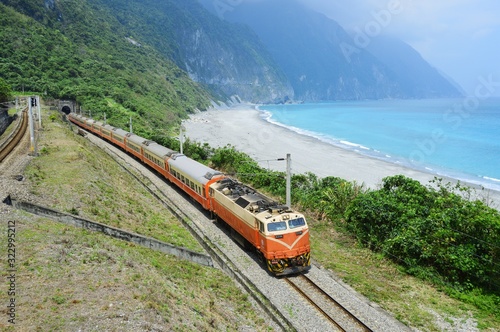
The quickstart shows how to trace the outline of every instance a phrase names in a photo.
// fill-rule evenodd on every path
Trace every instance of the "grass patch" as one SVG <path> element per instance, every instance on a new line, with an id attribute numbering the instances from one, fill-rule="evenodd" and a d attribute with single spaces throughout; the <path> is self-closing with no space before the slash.
<path id="1" fill-rule="evenodd" d="M 268 328 L 253 310 L 246 297 L 224 273 L 212 268 L 204 267 L 128 243 L 113 239 L 101 234 L 67 226 L 45 219 L 26 216 L 18 219 L 16 227 L 19 263 L 17 267 L 17 286 L 20 291 L 16 294 L 17 313 L 16 328 L 48 331 L 53 330 L 94 330 L 98 325 L 100 330 L 147 330 L 151 328 L 168 331 L 183 325 L 188 330 L 218 331 L 223 330 L 236 330 L 243 325 L 255 330 L 264 331 Z M 0 292 L 0 303 L 7 303 L 7 292 Z M 2 246 L 6 236 L 2 230 Z"/>
<path id="2" fill-rule="evenodd" d="M 15 107 L 13 108 L 9 108 L 8 113 L 9 116 L 14 116 L 18 112 Z"/>
<path id="3" fill-rule="evenodd" d="M 365 248 L 361 248 L 357 245 L 356 241 L 341 231 L 336 230 L 332 223 L 326 222 L 317 222 L 309 219 L 311 230 L 311 239 L 313 258 L 322 265 L 334 273 L 357 291 L 390 312 L 399 320 L 405 324 L 423 331 L 443 331 L 444 327 L 450 330 L 458 330 L 471 318 L 477 321 L 477 327 L 489 331 L 500 331 L 500 321 L 490 315 L 485 315 L 475 306 L 447 296 L 443 291 L 424 281 L 408 275 L 396 265 L 387 259 Z"/>
<path id="4" fill-rule="evenodd" d="M 105 224 L 141 234 L 178 246 L 182 246 L 198 252 L 203 252 L 202 248 L 183 225 L 134 178 L 123 171 L 121 167 L 105 153 L 91 144 L 85 139 L 71 132 L 67 124 L 56 122 L 45 122 L 40 148 L 43 153 L 30 164 L 26 171 L 26 175 L 32 184 L 32 191 L 37 195 L 45 198 L 49 205 L 53 208 L 64 211 Z"/>

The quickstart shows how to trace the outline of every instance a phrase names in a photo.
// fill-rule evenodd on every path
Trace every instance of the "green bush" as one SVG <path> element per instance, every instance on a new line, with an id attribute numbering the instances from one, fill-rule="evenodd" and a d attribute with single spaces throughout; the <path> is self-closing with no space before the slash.
<path id="1" fill-rule="evenodd" d="M 348 227 L 363 245 L 384 253 L 405 266 L 410 273 L 433 278 L 439 277 L 443 282 L 465 290 L 479 287 L 494 291 L 499 291 L 500 267 L 498 263 L 500 255 L 500 215 L 497 210 L 490 208 L 480 201 L 471 201 L 464 199 L 460 193 L 468 190 L 459 186 L 453 188 L 438 181 L 434 182 L 437 187 L 424 186 L 417 181 L 400 175 L 383 179 L 383 187 L 379 190 L 359 194 L 347 210 L 346 217 Z"/>

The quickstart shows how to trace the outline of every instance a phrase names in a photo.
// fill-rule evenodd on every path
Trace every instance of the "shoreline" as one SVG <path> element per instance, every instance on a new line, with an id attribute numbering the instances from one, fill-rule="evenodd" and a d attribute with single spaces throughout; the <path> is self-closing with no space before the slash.
<path id="1" fill-rule="evenodd" d="M 193 141 L 209 144 L 213 147 L 222 147 L 228 144 L 245 153 L 258 162 L 261 167 L 279 171 L 286 171 L 286 164 L 282 161 L 277 161 L 278 158 L 285 158 L 287 153 L 291 154 L 292 173 L 296 174 L 313 173 L 320 177 L 334 176 L 351 181 L 355 181 L 359 184 L 364 183 L 367 188 L 376 189 L 380 186 L 384 177 L 401 174 L 427 185 L 436 177 L 441 178 L 447 182 L 457 183 L 456 179 L 414 169 L 365 155 L 333 145 L 314 137 L 298 133 L 283 126 L 266 121 L 261 115 L 263 111 L 259 110 L 255 104 L 237 104 L 226 108 L 216 108 L 191 115 L 189 120 L 183 122 L 186 132 L 186 136 Z M 460 183 L 476 189 L 478 198 L 485 198 L 493 203 L 495 208 L 500 207 L 500 191 L 489 189 L 482 190 L 480 185 L 460 180 Z"/>

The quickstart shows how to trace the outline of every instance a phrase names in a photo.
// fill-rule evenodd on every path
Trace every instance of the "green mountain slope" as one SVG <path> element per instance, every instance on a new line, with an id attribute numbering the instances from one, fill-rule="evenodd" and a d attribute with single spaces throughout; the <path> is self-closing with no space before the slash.
<path id="1" fill-rule="evenodd" d="M 145 134 L 171 125 L 194 110 L 208 108 L 211 96 L 200 86 L 191 80 L 186 73 L 151 46 L 135 42 L 112 14 L 108 10 L 85 1 L 71 0 L 57 1 L 6 1 L 1 2 L 13 6 L 0 5 L 0 76 L 17 91 L 35 91 L 51 97 L 76 100 L 98 117 L 105 113 L 112 124 L 125 127 L 130 115 L 135 117 L 136 129 Z"/>

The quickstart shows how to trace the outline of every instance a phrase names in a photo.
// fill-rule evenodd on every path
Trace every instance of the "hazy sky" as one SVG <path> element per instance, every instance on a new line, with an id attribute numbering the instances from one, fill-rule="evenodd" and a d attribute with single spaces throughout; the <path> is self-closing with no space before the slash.
<path id="1" fill-rule="evenodd" d="M 492 74 L 491 81 L 499 83 L 495 85 L 495 94 L 500 96 L 500 1 L 496 0 L 352 0 L 348 1 L 340 0 L 298 0 L 339 22 L 347 31 L 368 31 L 374 35 L 381 33 L 395 35 L 411 45 L 429 62 L 438 69 L 448 75 L 463 87 L 467 93 L 472 94 L 480 83 L 479 77 L 489 78 Z"/>
<path id="2" fill-rule="evenodd" d="M 490 82 L 495 89 L 494 94 L 500 97 L 500 1 L 496 0 L 340 0 L 297 0 L 339 22 L 348 31 L 370 31 L 374 35 L 381 33 L 398 37 L 412 46 L 432 65 L 458 83 L 471 96 L 483 78 Z M 213 0 L 235 6 L 246 1 L 270 1 L 268 0 Z"/>

